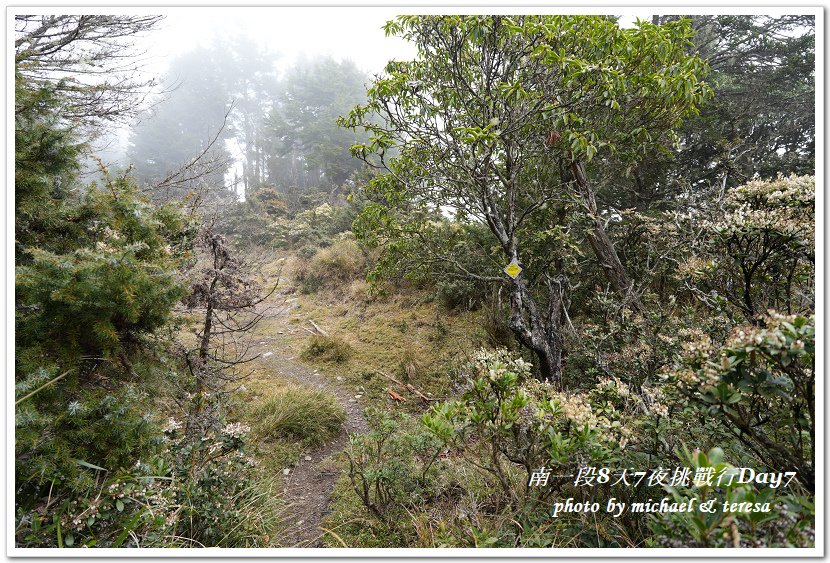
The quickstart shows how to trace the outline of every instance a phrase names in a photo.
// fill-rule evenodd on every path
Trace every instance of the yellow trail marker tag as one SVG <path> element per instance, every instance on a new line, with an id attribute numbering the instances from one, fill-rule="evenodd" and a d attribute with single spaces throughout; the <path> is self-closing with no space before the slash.
<path id="1" fill-rule="evenodd" d="M 515 261 L 511 261 L 511 263 L 506 266 L 503 271 L 513 279 L 516 279 L 523 270 Z"/>

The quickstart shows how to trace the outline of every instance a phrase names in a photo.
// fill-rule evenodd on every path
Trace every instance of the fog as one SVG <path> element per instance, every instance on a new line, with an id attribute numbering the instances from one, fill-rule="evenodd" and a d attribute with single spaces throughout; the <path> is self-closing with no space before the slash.
<path id="1" fill-rule="evenodd" d="M 196 46 L 206 47 L 219 40 L 242 35 L 253 40 L 275 56 L 275 64 L 281 71 L 301 57 L 328 56 L 353 60 L 363 71 L 379 72 L 390 58 L 406 58 L 414 54 L 414 47 L 399 38 L 385 36 L 382 26 L 400 12 L 393 9 L 363 8 L 282 8 L 182 8 L 169 11 L 159 29 L 148 41 L 149 53 L 154 56 L 153 66 L 162 71 L 173 57 Z"/>
<path id="2" fill-rule="evenodd" d="M 214 178 L 244 199 L 247 185 L 282 183 L 302 187 L 332 173 L 309 165 L 316 158 L 310 145 L 339 142 L 341 164 L 337 178 L 350 169 L 346 147 L 360 138 L 338 130 L 334 121 L 361 100 L 366 87 L 391 59 L 408 60 L 416 54 L 415 46 L 398 37 L 387 37 L 382 26 L 402 12 L 400 8 L 285 7 L 227 8 L 161 8 L 164 18 L 153 30 L 136 39 L 135 45 L 143 75 L 158 82 L 134 121 L 111 131 L 97 141 L 97 151 L 104 161 L 119 168 L 132 164 L 140 181 L 152 184 L 210 148 L 217 163 Z M 291 96 L 341 98 L 337 105 L 318 100 L 312 111 Z M 348 95 L 329 84 L 327 73 L 342 71 L 348 85 Z M 637 17 L 648 18 L 649 14 L 629 10 L 620 19 L 620 25 L 630 27 Z M 296 135 L 299 130 L 317 129 L 313 135 Z M 210 141 L 222 130 L 213 146 Z M 292 86 L 292 80 L 306 83 Z M 317 72 L 317 79 L 306 75 Z"/>

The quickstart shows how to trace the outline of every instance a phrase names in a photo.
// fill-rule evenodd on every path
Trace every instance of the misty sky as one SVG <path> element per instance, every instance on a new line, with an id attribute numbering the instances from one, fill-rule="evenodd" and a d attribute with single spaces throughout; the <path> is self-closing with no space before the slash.
<path id="1" fill-rule="evenodd" d="M 219 40 L 242 36 L 254 40 L 262 51 L 274 55 L 274 67 L 281 71 L 291 67 L 299 58 L 323 56 L 350 60 L 369 75 L 379 73 L 391 58 L 411 58 L 415 53 L 414 47 L 400 38 L 385 36 L 382 26 L 401 12 L 394 8 L 292 8 L 288 7 L 222 8 L 201 7 L 197 8 L 166 8 L 159 10 L 165 17 L 156 28 L 137 41 L 137 50 L 146 53 L 141 57 L 147 77 L 162 78 L 173 58 L 199 47 L 208 47 Z M 107 151 L 105 160 L 120 160 L 127 145 L 129 129 L 123 128 L 101 141 L 102 152 Z M 142 11 L 158 13 L 150 8 Z"/>
<path id="2" fill-rule="evenodd" d="M 412 57 L 414 49 L 400 38 L 386 37 L 381 27 L 387 21 L 395 17 L 399 11 L 393 8 L 291 8 L 285 7 L 259 8 L 185 8 L 165 10 L 166 16 L 159 28 L 148 40 L 153 67 L 163 70 L 170 58 L 198 46 L 208 46 L 218 38 L 242 35 L 253 39 L 266 50 L 275 54 L 277 68 L 287 68 L 300 56 L 330 55 L 338 59 L 350 59 L 362 69 L 371 73 L 379 72 L 390 58 Z"/>
<path id="3" fill-rule="evenodd" d="M 387 21 L 402 13 L 431 11 L 435 13 L 448 10 L 423 8 L 414 10 L 400 7 L 377 8 L 333 7 L 237 7 L 231 8 L 181 7 L 156 9 L 144 8 L 139 11 L 165 14 L 164 19 L 155 29 L 139 39 L 136 46 L 146 54 L 142 58 L 147 76 L 163 77 L 171 61 L 182 54 L 200 47 L 207 47 L 220 40 L 243 36 L 254 41 L 263 52 L 273 55 L 273 66 L 281 71 L 293 66 L 298 59 L 325 56 L 350 60 L 369 75 L 380 73 L 389 59 L 409 59 L 415 55 L 415 47 L 402 39 L 395 37 L 386 37 L 382 27 Z M 129 130 L 125 128 L 102 140 L 102 154 L 106 160 L 121 160 L 128 141 Z M 620 21 L 623 26 L 629 25 L 638 16 L 645 19 L 649 17 L 648 11 L 629 9 L 618 11 L 624 14 Z M 238 147 L 230 147 L 235 154 L 239 151 Z"/>
<path id="4" fill-rule="evenodd" d="M 138 50 L 145 53 L 142 59 L 147 76 L 163 77 L 171 61 L 181 54 L 200 47 L 207 47 L 220 40 L 243 36 L 256 42 L 262 51 L 274 56 L 274 68 L 281 71 L 291 67 L 298 59 L 325 56 L 350 60 L 369 75 L 380 73 L 389 59 L 410 59 L 416 54 L 414 46 L 397 37 L 386 37 L 381 26 L 401 13 L 422 12 L 426 9 L 415 10 L 398 7 L 237 7 L 231 8 L 181 7 L 159 9 L 145 8 L 140 11 L 164 14 L 164 19 L 155 29 L 137 41 Z M 127 145 L 129 130 L 124 127 L 100 142 L 106 160 L 120 160 Z M 623 21 L 630 22 L 635 18 L 626 14 Z M 437 13 L 443 9 L 431 9 Z M 649 17 L 644 13 L 640 17 Z"/>
<path id="5" fill-rule="evenodd" d="M 370 74 L 380 72 L 388 60 L 410 58 L 416 53 L 414 47 L 398 37 L 386 37 L 382 28 L 385 22 L 402 13 L 402 8 L 310 7 L 255 7 L 251 8 L 178 8 L 164 9 L 165 18 L 157 30 L 145 39 L 149 56 L 149 69 L 156 73 L 163 73 L 170 58 L 199 46 L 206 46 L 224 37 L 230 38 L 241 34 L 254 40 L 266 50 L 276 56 L 275 65 L 279 68 L 289 67 L 300 56 L 314 57 L 330 55 L 337 59 L 350 59 Z M 635 10 L 627 9 L 621 25 L 633 21 Z M 648 13 L 642 12 L 639 17 L 648 17 Z"/>

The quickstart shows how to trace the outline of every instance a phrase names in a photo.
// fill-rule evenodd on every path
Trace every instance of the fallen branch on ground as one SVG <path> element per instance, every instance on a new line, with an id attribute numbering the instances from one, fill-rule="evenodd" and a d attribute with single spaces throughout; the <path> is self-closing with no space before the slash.
<path id="1" fill-rule="evenodd" d="M 325 337 L 327 337 L 330 335 L 326 331 L 321 328 L 313 321 L 309 319 L 308 321 L 314 328 L 319 334 Z"/>
<path id="2" fill-rule="evenodd" d="M 437 399 L 428 397 L 412 385 L 407 383 L 406 385 L 395 378 L 379 370 L 373 370 L 379 374 L 400 386 L 407 389 L 414 394 L 420 398 L 425 402 L 431 402 Z M 390 394 L 392 393 L 390 390 Z"/>

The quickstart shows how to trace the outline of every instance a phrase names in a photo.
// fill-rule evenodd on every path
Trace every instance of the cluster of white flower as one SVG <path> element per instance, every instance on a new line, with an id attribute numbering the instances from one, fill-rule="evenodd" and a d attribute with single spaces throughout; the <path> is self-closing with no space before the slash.
<path id="1" fill-rule="evenodd" d="M 222 434 L 236 438 L 240 438 L 249 433 L 251 429 L 249 425 L 237 422 L 227 424 L 222 430 Z"/>
<path id="2" fill-rule="evenodd" d="M 243 453 L 242 451 L 236 450 L 234 454 L 236 458 L 240 460 L 244 463 L 251 467 L 259 466 L 259 462 L 253 458 Z"/>
<path id="3" fill-rule="evenodd" d="M 585 427 L 596 428 L 598 425 L 598 421 L 592 410 L 591 406 L 586 400 L 584 396 L 579 394 L 569 395 L 560 392 L 555 399 L 565 416 L 579 427 Z"/>
<path id="4" fill-rule="evenodd" d="M 108 240 L 120 240 L 123 236 L 117 231 L 108 226 L 105 226 L 102 232 L 103 236 Z"/>
<path id="5" fill-rule="evenodd" d="M 752 199 L 770 202 L 794 203 L 799 204 L 813 201 L 815 192 L 815 176 L 798 176 L 793 174 L 787 177 L 780 175 L 775 180 L 753 180 L 734 190 L 730 195 L 731 199 L 747 201 Z"/>
<path id="6" fill-rule="evenodd" d="M 472 354 L 471 363 L 475 373 L 489 376 L 492 378 L 496 377 L 507 371 L 510 371 L 516 374 L 521 378 L 528 378 L 531 374 L 532 365 L 521 358 L 516 358 L 507 350 L 503 348 L 499 348 L 495 350 L 480 349 Z"/>
<path id="7" fill-rule="evenodd" d="M 705 336 L 695 341 L 686 342 L 682 344 L 682 348 L 686 357 L 690 359 L 696 358 L 699 359 L 704 359 L 709 357 L 714 348 L 711 339 L 707 334 Z"/>
<path id="8" fill-rule="evenodd" d="M 111 246 L 104 241 L 99 241 L 97 242 L 96 243 L 96 250 L 103 252 L 112 253 L 116 251 L 116 249 Z"/>
<path id="9" fill-rule="evenodd" d="M 774 311 L 770 311 L 763 318 L 767 328 L 752 326 L 737 327 L 727 341 L 727 346 L 733 348 L 740 348 L 748 346 L 758 346 L 763 345 L 770 348 L 782 350 L 796 355 L 804 350 L 805 344 L 803 340 L 786 336 L 781 327 L 786 325 L 793 326 L 797 319 L 797 315 L 783 315 Z"/>
<path id="10" fill-rule="evenodd" d="M 215 442 L 208 447 L 208 454 L 211 455 L 221 450 L 223 445 L 222 442 Z"/>
<path id="11" fill-rule="evenodd" d="M 666 398 L 662 388 L 653 386 L 644 386 L 642 389 L 642 396 L 650 412 L 659 416 L 664 417 L 668 416 L 668 408 L 666 404 Z"/>
<path id="12" fill-rule="evenodd" d="M 791 176 L 770 180 L 754 180 L 730 192 L 725 199 L 727 211 L 721 219 L 711 224 L 715 231 L 725 235 L 755 231 L 772 231 L 797 240 L 808 246 L 813 246 L 815 226 L 814 214 L 815 176 Z"/>
<path id="13" fill-rule="evenodd" d="M 602 387 L 615 388 L 618 394 L 622 397 L 628 397 L 631 395 L 631 391 L 628 385 L 617 377 L 613 376 L 609 377 L 600 378 L 597 387 Z"/>
<path id="14" fill-rule="evenodd" d="M 163 429 L 164 433 L 171 433 L 181 429 L 183 424 L 173 417 L 169 417 L 167 423 Z"/>

